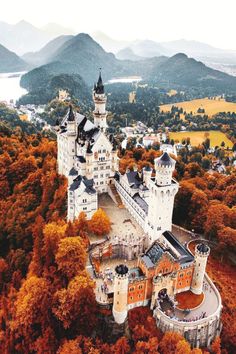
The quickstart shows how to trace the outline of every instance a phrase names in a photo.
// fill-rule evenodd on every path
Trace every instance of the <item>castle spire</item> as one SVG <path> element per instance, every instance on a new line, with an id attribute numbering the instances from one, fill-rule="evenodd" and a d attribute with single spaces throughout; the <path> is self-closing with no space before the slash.
<path id="1" fill-rule="evenodd" d="M 104 91 L 104 87 L 101 74 L 101 68 L 100 68 L 98 81 L 97 82 L 94 87 L 93 94 L 93 99 L 95 104 L 95 108 L 93 112 L 95 126 L 100 128 L 101 130 L 105 132 L 107 127 L 106 117 L 107 117 L 106 105 L 106 101 L 107 99 Z"/>
<path id="2" fill-rule="evenodd" d="M 96 94 L 104 94 L 104 87 L 102 79 L 101 72 L 101 70 L 103 69 L 99 68 L 99 77 L 96 85 L 95 86 L 94 90 Z"/>
<path id="3" fill-rule="evenodd" d="M 70 105 L 69 108 L 68 121 L 72 122 L 75 121 L 75 118 L 72 105 Z"/>

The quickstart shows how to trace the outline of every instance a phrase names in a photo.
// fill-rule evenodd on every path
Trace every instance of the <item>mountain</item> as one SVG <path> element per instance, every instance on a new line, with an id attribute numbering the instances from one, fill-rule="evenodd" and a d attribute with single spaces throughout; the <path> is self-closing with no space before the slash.
<path id="1" fill-rule="evenodd" d="M 71 35 L 62 35 L 52 40 L 45 45 L 40 51 L 34 52 L 30 52 L 23 55 L 22 58 L 24 60 L 30 64 L 34 66 L 38 66 L 43 65 L 51 61 L 52 56 L 58 51 L 58 49 L 68 41 L 74 37 Z"/>
<path id="2" fill-rule="evenodd" d="M 18 72 L 26 70 L 27 66 L 26 62 L 24 61 L 20 58 L 14 53 L 10 51 L 6 48 L 4 46 L 0 45 L 0 71 L 1 73 L 6 72 Z"/>
<path id="3" fill-rule="evenodd" d="M 97 43 L 87 34 L 81 33 L 64 42 L 54 53 L 50 58 L 50 63 L 39 67 L 22 76 L 20 84 L 30 92 L 43 87 L 45 83 L 45 77 L 50 78 L 63 74 L 72 75 L 80 75 L 87 85 L 91 86 L 97 78 L 99 66 L 103 68 L 103 76 L 104 82 L 115 77 L 137 75 L 141 76 L 145 80 L 151 82 L 160 87 L 165 86 L 172 88 L 178 88 L 189 89 L 193 88 L 208 89 L 212 94 L 236 91 L 236 78 L 219 71 L 211 69 L 202 63 L 193 59 L 189 58 L 184 54 L 179 53 L 169 58 L 164 56 L 148 58 L 143 60 L 136 61 L 126 60 L 119 60 L 113 54 L 105 52 L 101 46 Z"/>
<path id="4" fill-rule="evenodd" d="M 120 60 L 132 60 L 134 61 L 143 60 L 144 58 L 135 54 L 131 48 L 127 47 L 121 50 L 116 54 L 116 58 Z"/>
<path id="5" fill-rule="evenodd" d="M 10 50 L 20 55 L 24 54 L 26 52 L 32 51 L 36 51 L 47 43 L 51 38 L 50 36 L 43 31 L 35 27 L 29 23 L 25 21 L 21 21 L 14 25 L 13 25 L 2 22 L 0 22 L 0 43 L 6 47 Z"/>
<path id="6" fill-rule="evenodd" d="M 92 32 L 91 37 L 99 44 L 100 44 L 105 51 L 114 53 L 114 54 L 118 52 L 126 47 L 129 47 L 131 43 L 130 41 L 120 40 L 116 40 L 108 36 L 102 32 L 101 31 L 97 31 L 93 33 Z"/>
<path id="7" fill-rule="evenodd" d="M 149 80 L 159 83 L 161 85 L 169 85 L 175 87 L 183 87 L 190 88 L 194 87 L 201 88 L 211 88 L 211 89 L 219 92 L 236 91 L 236 77 L 231 76 L 227 74 L 217 70 L 211 69 L 201 62 L 191 58 L 188 58 L 184 53 L 179 53 L 158 64 L 157 64 L 149 75 Z"/>
<path id="8" fill-rule="evenodd" d="M 220 54 L 227 53 L 228 51 L 217 48 L 214 47 L 205 43 L 200 42 L 191 40 L 180 39 L 180 40 L 171 41 L 167 42 L 162 42 L 161 45 L 168 51 L 169 55 L 173 55 L 177 53 L 184 53 L 190 56 L 197 58 L 204 56 L 204 57 L 213 56 Z"/>
<path id="9" fill-rule="evenodd" d="M 49 23 L 42 27 L 41 28 L 42 32 L 43 31 L 51 37 L 55 38 L 60 36 L 67 35 L 75 35 L 76 33 L 72 29 L 64 27 L 56 23 Z"/>
<path id="10" fill-rule="evenodd" d="M 158 57 L 159 56 L 168 54 L 167 50 L 160 44 L 154 41 L 148 40 L 140 40 L 133 42 L 130 46 L 130 47 L 134 53 L 135 54 L 139 56 L 149 58 L 157 56 Z"/>
<path id="11" fill-rule="evenodd" d="M 81 33 L 79 34 L 63 44 L 54 54 L 51 58 L 51 61 L 63 63 L 71 66 L 71 71 L 77 73 L 82 76 L 87 83 L 92 84 L 97 76 L 98 71 L 99 67 L 103 67 L 103 75 L 105 79 L 111 77 L 113 72 L 117 72 L 120 75 L 124 74 L 123 70 L 124 68 L 122 64 L 115 58 L 114 54 L 109 53 L 105 52 L 101 46 L 91 38 L 88 34 Z"/>

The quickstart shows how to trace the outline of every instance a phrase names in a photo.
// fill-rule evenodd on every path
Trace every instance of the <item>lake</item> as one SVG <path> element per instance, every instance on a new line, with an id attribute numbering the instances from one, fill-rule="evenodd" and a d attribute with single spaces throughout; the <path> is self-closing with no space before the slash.
<path id="1" fill-rule="evenodd" d="M 108 80 L 109 85 L 110 84 L 115 83 L 127 83 L 138 82 L 142 80 L 143 79 L 139 76 L 130 76 L 128 77 L 123 77 L 113 78 L 110 80 Z"/>
<path id="2" fill-rule="evenodd" d="M 21 73 L 0 73 L 0 101 L 6 101 L 9 103 L 10 100 L 13 100 L 14 102 L 20 98 L 23 94 L 27 93 L 28 92 L 24 89 L 20 87 L 20 79 L 24 72 L 19 72 Z"/>

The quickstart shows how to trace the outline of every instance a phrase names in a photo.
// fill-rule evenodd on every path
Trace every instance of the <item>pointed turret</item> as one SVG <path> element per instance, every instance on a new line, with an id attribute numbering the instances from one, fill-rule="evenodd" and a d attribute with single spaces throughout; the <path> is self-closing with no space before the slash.
<path id="1" fill-rule="evenodd" d="M 70 105 L 69 108 L 68 121 L 70 122 L 74 122 L 75 120 L 75 115 L 74 114 L 72 105 Z"/>
<path id="2" fill-rule="evenodd" d="M 98 94 L 104 94 L 104 87 L 101 74 L 101 69 L 100 67 L 99 76 L 97 83 L 94 88 L 95 93 Z"/>
<path id="3" fill-rule="evenodd" d="M 104 91 L 104 87 L 101 75 L 101 69 L 100 67 L 99 77 L 97 83 L 94 87 L 93 94 L 93 99 L 95 104 L 95 108 L 93 112 L 95 126 L 99 128 L 103 131 L 106 131 L 107 125 L 106 119 L 107 115 L 106 108 L 106 99 L 107 99 Z"/>

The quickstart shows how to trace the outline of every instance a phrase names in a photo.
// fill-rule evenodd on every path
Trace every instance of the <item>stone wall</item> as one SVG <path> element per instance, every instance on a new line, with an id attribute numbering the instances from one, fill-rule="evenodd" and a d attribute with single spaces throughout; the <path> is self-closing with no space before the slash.
<path id="1" fill-rule="evenodd" d="M 164 332 L 168 331 L 172 331 L 180 333 L 190 343 L 192 347 L 209 347 L 212 342 L 216 336 L 219 336 L 222 328 L 221 319 L 220 321 L 221 311 L 222 307 L 220 294 L 212 282 L 210 278 L 206 274 L 205 276 L 208 282 L 214 290 L 216 297 L 217 295 L 219 305 L 216 311 L 205 318 L 190 322 L 186 322 L 171 318 L 162 312 L 160 308 L 156 308 L 153 313 L 154 317 L 156 318 L 157 326 Z"/>

